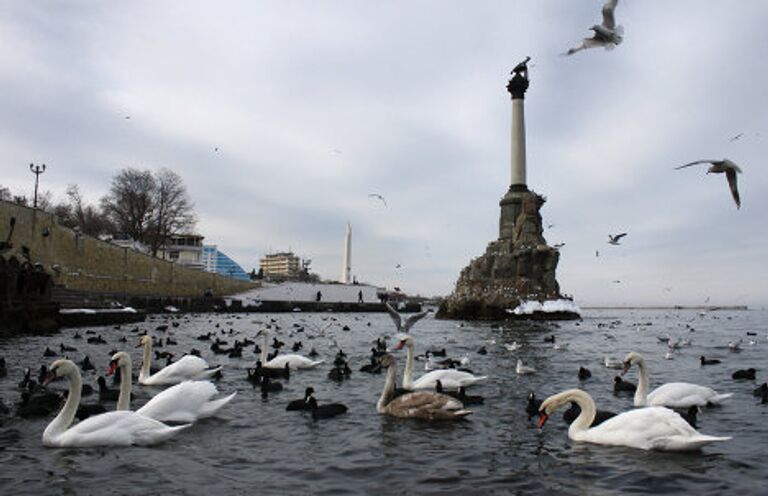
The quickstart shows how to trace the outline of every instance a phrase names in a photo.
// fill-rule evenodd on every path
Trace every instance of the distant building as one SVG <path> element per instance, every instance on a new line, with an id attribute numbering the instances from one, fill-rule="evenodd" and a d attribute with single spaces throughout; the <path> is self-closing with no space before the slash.
<path id="1" fill-rule="evenodd" d="M 130 249 L 134 251 L 146 254 L 151 254 L 151 249 L 147 246 L 140 242 L 129 238 L 116 238 L 111 235 L 99 235 L 98 239 L 121 247 Z"/>
<path id="2" fill-rule="evenodd" d="M 278 278 L 281 279 L 294 279 L 300 277 L 304 269 L 303 265 L 300 258 L 293 254 L 293 252 L 287 251 L 288 252 L 273 253 L 266 255 L 259 261 L 259 265 L 265 278 L 270 279 Z"/>
<path id="3" fill-rule="evenodd" d="M 246 281 L 250 281 L 250 276 L 244 271 L 240 265 L 218 249 L 216 245 L 204 245 L 202 252 L 202 263 L 206 272 L 216 273 L 220 275 Z"/>
<path id="4" fill-rule="evenodd" d="M 163 247 L 158 252 L 158 257 L 177 263 L 186 267 L 200 270 L 204 270 L 203 256 L 202 258 L 204 236 L 193 234 L 180 234 L 170 236 Z"/>

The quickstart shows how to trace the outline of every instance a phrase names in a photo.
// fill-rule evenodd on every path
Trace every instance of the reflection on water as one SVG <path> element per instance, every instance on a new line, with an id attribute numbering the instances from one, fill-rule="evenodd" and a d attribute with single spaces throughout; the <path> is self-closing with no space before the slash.
<path id="1" fill-rule="evenodd" d="M 49 419 L 0 418 L 0 494 L 89 494 L 106 489 L 115 494 L 154 493 L 175 494 L 226 493 L 292 494 L 431 493 L 435 494 L 502 493 L 606 494 L 620 492 L 761 494 L 768 473 L 761 454 L 768 440 L 767 405 L 760 405 L 750 391 L 767 378 L 763 367 L 768 340 L 764 334 L 739 354 L 728 352 L 728 341 L 765 328 L 766 312 L 712 312 L 702 316 L 692 311 L 595 311 L 581 322 L 518 324 L 503 328 L 426 319 L 415 326 L 416 352 L 445 347 L 455 359 L 467 354 L 475 373 L 489 376 L 489 381 L 470 390 L 485 397 L 485 405 L 471 406 L 475 413 L 463 421 L 434 423 L 378 416 L 374 407 L 384 385 L 384 376 L 356 372 L 367 361 L 374 338 L 395 333 L 387 315 L 285 314 L 273 316 L 282 328 L 278 335 L 288 346 L 301 339 L 305 350 L 315 347 L 327 363 L 315 370 L 295 372 L 283 391 L 265 398 L 244 379 L 256 357 L 248 347 L 242 360 L 214 354 L 195 336 L 207 332 L 234 329 L 240 334 L 222 338 L 253 337 L 258 329 L 253 319 L 265 320 L 263 315 L 182 315 L 179 327 L 168 329 L 180 344 L 167 349 L 182 352 L 198 347 L 209 362 L 223 364 L 225 373 L 217 385 L 222 393 L 239 392 L 219 418 L 203 420 L 174 440 L 154 448 L 104 448 L 84 450 L 44 450 L 39 439 Z M 700 431 L 716 435 L 733 435 L 734 439 L 696 453 L 663 453 L 571 443 L 558 413 L 541 432 L 524 412 L 528 391 L 535 391 L 540 398 L 576 386 L 589 391 L 601 409 L 620 411 L 632 408 L 632 396 L 613 394 L 612 380 L 617 371 L 602 366 L 604 356 L 620 359 L 631 349 L 646 355 L 653 387 L 669 381 L 688 381 L 708 385 L 735 396 L 722 407 L 707 409 L 699 416 Z M 79 348 L 69 357 L 79 361 L 87 352 L 100 373 L 105 370 L 112 348 L 128 350 L 137 364 L 141 361 L 132 327 L 94 329 L 108 340 L 108 345 L 92 345 L 73 339 L 74 329 L 51 337 L 24 337 L 0 342 L 0 355 L 8 360 L 9 376 L 0 380 L 0 398 L 10 407 L 18 398 L 17 386 L 24 367 L 38 368 L 46 345 L 57 348 L 60 342 Z M 319 403 L 344 402 L 350 412 L 333 420 L 313 421 L 308 414 L 284 411 L 288 401 L 302 396 L 306 386 L 314 386 Z M 354 375 L 342 384 L 332 383 L 326 376 L 335 353 L 334 339 L 347 354 Z M 663 359 L 667 349 L 656 336 L 694 338 L 672 361 Z M 752 366 L 759 370 L 758 381 L 735 382 L 729 377 L 733 370 Z M 513 369 L 518 357 L 539 371 L 531 376 L 518 376 Z M 722 359 L 721 365 L 702 368 L 697 361 L 701 354 Z M 583 382 L 576 377 L 580 365 L 590 368 L 593 377 Z M 324 337 L 316 335 L 330 316 L 337 319 Z M 569 349 L 557 350 L 543 338 L 552 335 Z M 405 353 L 397 353 L 399 374 L 404 370 Z M 523 348 L 509 352 L 503 345 L 517 341 Z M 84 373 L 84 381 L 95 384 L 96 373 Z M 423 362 L 416 362 L 416 377 L 424 373 Z M 152 330 L 159 322 L 147 322 L 139 327 Z M 487 356 L 476 353 L 482 345 L 488 349 Z M 636 383 L 636 371 L 626 377 Z M 292 324 L 304 325 L 304 333 Z"/>

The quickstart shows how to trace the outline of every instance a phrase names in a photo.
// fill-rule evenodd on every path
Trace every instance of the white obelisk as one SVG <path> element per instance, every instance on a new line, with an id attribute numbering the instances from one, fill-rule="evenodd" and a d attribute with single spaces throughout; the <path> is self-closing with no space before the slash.
<path id="1" fill-rule="evenodd" d="M 347 222 L 346 229 L 344 245 L 343 265 L 342 270 L 341 278 L 340 282 L 344 284 L 348 284 L 352 282 L 351 279 L 351 227 L 349 222 Z"/>

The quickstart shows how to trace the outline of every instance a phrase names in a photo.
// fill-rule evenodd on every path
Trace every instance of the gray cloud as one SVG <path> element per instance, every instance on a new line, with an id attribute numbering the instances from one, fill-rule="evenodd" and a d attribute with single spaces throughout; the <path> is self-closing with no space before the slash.
<path id="1" fill-rule="evenodd" d="M 626 27 L 625 42 L 614 51 L 593 50 L 566 57 L 558 55 L 588 34 L 588 27 L 599 21 L 600 2 L 552 1 L 516 2 L 349 2 L 140 2 L 118 5 L 6 3 L 0 9 L 0 142 L 4 154 L 3 183 L 16 191 L 32 190 L 28 162 L 48 163 L 42 184 L 60 195 L 68 183 L 78 182 L 92 201 L 106 192 L 111 176 L 122 167 L 169 167 L 182 175 L 197 206 L 200 232 L 248 269 L 268 250 L 291 248 L 309 259 L 323 277 L 338 278 L 345 222 L 353 224 L 353 270 L 360 279 L 429 294 L 447 294 L 462 267 L 498 234 L 498 201 L 509 184 L 509 97 L 504 88 L 509 69 L 527 54 L 534 57 L 527 103 L 529 185 L 549 199 L 542 213 L 555 227 L 545 233 L 550 242 L 565 242 L 559 272 L 562 288 L 583 303 L 697 303 L 710 296 L 713 302 L 764 303 L 760 290 L 768 274 L 763 214 L 768 176 L 762 164 L 768 130 L 763 106 L 768 79 L 761 48 L 768 42 L 763 24 L 768 8 L 761 0 L 739 2 L 739 9 L 713 0 L 620 2 L 616 19 Z M 705 176 L 703 169 L 672 170 L 693 159 L 726 157 L 742 165 L 742 210 L 734 209 L 722 176 Z M 608 232 L 630 231 L 622 248 L 606 245 Z M 386 209 L 366 195 L 381 192 L 389 201 Z M 742 131 L 745 137 L 732 143 L 727 140 Z"/>

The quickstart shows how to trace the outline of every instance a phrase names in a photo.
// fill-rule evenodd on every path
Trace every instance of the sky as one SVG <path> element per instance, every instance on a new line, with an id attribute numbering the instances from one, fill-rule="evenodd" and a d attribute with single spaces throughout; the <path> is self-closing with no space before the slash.
<path id="1" fill-rule="evenodd" d="M 619 1 L 615 19 L 624 27 L 624 42 L 611 52 L 598 48 L 563 57 L 601 20 L 601 0 L 462 1 L 438 0 L 233 1 L 21 2 L 1 0 L 0 5 L 0 185 L 31 197 L 34 178 L 27 165 L 46 163 L 40 187 L 61 199 L 68 184 L 78 184 L 87 201 L 95 203 L 108 191 L 111 179 L 121 168 L 172 169 L 183 177 L 198 217 L 197 231 L 249 271 L 266 252 L 290 250 L 312 261 L 312 270 L 329 281 L 340 278 L 346 222 L 352 225 L 352 273 L 361 281 L 426 295 L 449 295 L 462 268 L 498 236 L 499 201 L 509 186 L 510 98 L 505 88 L 511 68 L 528 55 L 531 85 L 525 98 L 528 186 L 549 199 L 542 210 L 549 244 L 564 243 L 557 274 L 561 289 L 583 305 L 765 304 L 768 261 L 766 146 L 768 142 L 767 2 L 696 0 Z M 706 175 L 704 165 L 675 171 L 676 166 L 698 159 L 728 158 L 740 165 L 741 210 L 736 210 L 723 175 Z M 628 232 L 620 247 L 607 245 L 608 233 Z"/>

